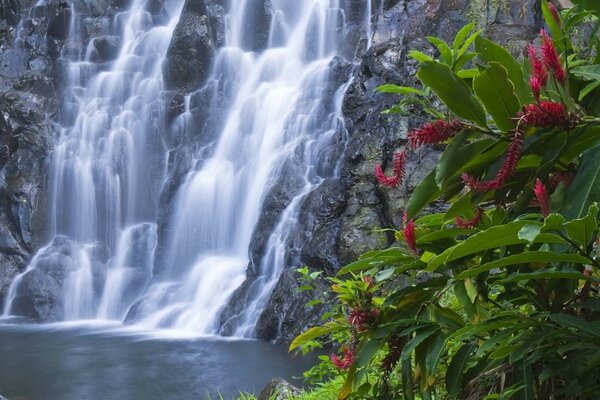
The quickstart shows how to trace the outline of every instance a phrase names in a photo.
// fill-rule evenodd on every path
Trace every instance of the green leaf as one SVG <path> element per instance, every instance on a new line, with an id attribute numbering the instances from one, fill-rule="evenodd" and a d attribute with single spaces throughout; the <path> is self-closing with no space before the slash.
<path id="1" fill-rule="evenodd" d="M 578 97 L 578 100 L 580 103 L 583 99 L 597 88 L 600 87 L 600 80 L 587 84 L 581 91 Z"/>
<path id="2" fill-rule="evenodd" d="M 473 23 L 469 23 L 459 30 L 454 39 L 453 44 L 453 50 L 457 52 L 466 39 L 475 26 L 475 24 Z"/>
<path id="3" fill-rule="evenodd" d="M 445 65 L 435 62 L 427 61 L 422 63 L 417 76 L 425 86 L 430 87 L 446 105 L 448 109 L 461 118 L 474 122 L 482 127 L 487 127 L 486 120 L 486 115 L 482 106 L 473 95 L 468 85 Z"/>
<path id="4" fill-rule="evenodd" d="M 568 237 L 580 245 L 584 249 L 596 238 L 598 226 L 597 219 L 598 221 L 598 206 L 594 203 L 589 208 L 588 215 L 582 218 L 566 222 L 564 226 Z"/>
<path id="5" fill-rule="evenodd" d="M 461 58 L 473 43 L 480 35 L 480 34 L 484 31 L 480 30 L 471 35 L 464 43 L 461 47 L 456 56 L 457 60 Z"/>
<path id="6" fill-rule="evenodd" d="M 553 314 L 549 316 L 549 319 L 555 322 L 564 327 L 576 330 L 579 333 L 581 333 L 591 337 L 600 338 L 600 330 L 597 325 L 595 326 L 588 322 L 580 318 L 571 315 L 565 314 Z"/>
<path id="7" fill-rule="evenodd" d="M 577 271 L 571 271 L 563 270 L 559 271 L 550 269 L 544 269 L 529 273 L 515 273 L 502 280 L 496 281 L 496 284 L 501 285 L 523 281 L 542 279 L 571 279 L 576 280 L 597 281 L 597 279 L 585 275 Z"/>
<path id="8" fill-rule="evenodd" d="M 377 353 L 383 346 L 386 342 L 383 340 L 372 339 L 372 340 L 367 341 L 365 345 L 361 348 L 358 354 L 357 361 L 357 368 L 360 369 L 369 364 Z"/>
<path id="9" fill-rule="evenodd" d="M 446 349 L 445 345 L 447 341 L 448 336 L 438 331 L 430 340 L 430 344 L 428 347 L 426 358 L 426 362 L 427 370 L 431 376 L 434 374 L 436 370 L 440 360 Z"/>
<path id="10" fill-rule="evenodd" d="M 466 368 L 470 356 L 476 347 L 475 343 L 468 343 L 461 347 L 452 359 L 446 373 L 446 390 L 450 396 L 455 397 L 459 395 L 462 385 L 463 374 Z"/>
<path id="11" fill-rule="evenodd" d="M 556 253 L 548 251 L 528 251 L 509 256 L 490 262 L 483 264 L 478 267 L 467 270 L 457 275 L 456 279 L 462 279 L 476 276 L 484 272 L 508 266 L 533 263 L 538 264 L 557 262 L 562 262 L 580 264 L 584 265 L 590 262 L 584 257 L 577 254 L 570 254 Z"/>
<path id="12" fill-rule="evenodd" d="M 440 54 L 440 62 L 444 64 L 448 64 L 449 65 L 452 61 L 452 51 L 448 44 L 444 41 L 438 38 L 432 36 L 428 36 L 427 38 L 429 42 L 436 46 Z"/>
<path id="13" fill-rule="evenodd" d="M 571 73 L 583 79 L 596 81 L 600 80 L 600 65 L 594 64 L 595 65 L 590 65 L 577 67 L 570 70 Z"/>
<path id="14" fill-rule="evenodd" d="M 541 232 L 542 227 L 538 224 L 526 224 L 518 233 L 518 238 L 521 239 L 527 240 L 530 244 L 534 242 Z"/>
<path id="15" fill-rule="evenodd" d="M 542 12 L 546 23 L 549 28 L 552 35 L 553 39 L 559 50 L 564 50 L 563 37 L 562 29 L 560 28 L 559 23 L 555 19 L 548 6 L 547 0 L 542 0 Z"/>
<path id="16" fill-rule="evenodd" d="M 404 361 L 410 358 L 415 348 L 425 340 L 440 330 L 440 326 L 434 325 L 430 325 L 417 331 L 414 337 L 406 344 L 402 350 L 401 356 L 401 360 Z"/>
<path id="17" fill-rule="evenodd" d="M 385 84 L 376 88 L 377 91 L 383 93 L 393 93 L 405 95 L 410 95 L 414 94 L 422 96 L 425 96 L 425 93 L 421 90 L 415 88 L 404 86 L 400 86 L 392 84 Z"/>
<path id="18" fill-rule="evenodd" d="M 500 130 L 507 132 L 513 129 L 516 123 L 514 119 L 521 108 L 521 105 L 518 98 L 514 92 L 514 85 L 509 79 L 507 69 L 497 62 L 489 62 L 490 67 L 473 79 L 473 87 L 475 92 Z"/>
<path id="19" fill-rule="evenodd" d="M 408 56 L 416 60 L 421 63 L 427 61 L 434 61 L 432 57 L 422 52 L 414 50 L 413 50 L 408 53 Z"/>
<path id="20" fill-rule="evenodd" d="M 463 79 L 472 79 L 476 77 L 481 73 L 478 69 L 465 69 L 463 70 L 459 70 L 457 73 L 458 76 Z"/>
<path id="21" fill-rule="evenodd" d="M 441 254 L 431 259 L 428 264 L 426 271 L 434 271 L 442 265 L 451 261 L 470 255 L 474 255 L 483 251 L 509 245 L 523 244 L 527 241 L 518 238 L 518 233 L 525 225 L 533 223 L 529 221 L 514 221 L 505 225 L 495 226 L 472 236 L 445 251 Z"/>
<path id="22" fill-rule="evenodd" d="M 413 192 L 406 207 L 407 218 L 411 219 L 428 204 L 440 196 L 441 192 L 436 183 L 435 176 L 436 171 L 435 170 L 430 173 L 426 177 Z"/>
<path id="23" fill-rule="evenodd" d="M 600 145 L 597 145 L 584 153 L 576 175 L 573 182 L 566 193 L 561 214 L 567 219 L 573 219 L 582 217 L 586 212 L 588 207 L 595 201 L 600 200 Z"/>
<path id="24" fill-rule="evenodd" d="M 402 362 L 402 370 L 401 374 L 403 393 L 404 400 L 415 400 L 414 394 L 413 384 L 413 374 L 412 361 L 410 357 Z"/>
<path id="25" fill-rule="evenodd" d="M 481 58 L 487 63 L 496 62 L 500 63 L 507 70 L 509 79 L 513 83 L 515 92 L 520 101 L 521 104 L 530 104 L 533 100 L 533 96 L 529 87 L 524 78 L 521 66 L 505 48 L 494 42 L 486 38 L 479 36 L 475 42 L 475 47 Z"/>
<path id="26" fill-rule="evenodd" d="M 296 337 L 290 345 L 289 352 L 313 339 L 346 329 L 346 326 L 336 321 L 332 321 L 327 323 L 322 326 L 312 328 L 308 330 Z"/>

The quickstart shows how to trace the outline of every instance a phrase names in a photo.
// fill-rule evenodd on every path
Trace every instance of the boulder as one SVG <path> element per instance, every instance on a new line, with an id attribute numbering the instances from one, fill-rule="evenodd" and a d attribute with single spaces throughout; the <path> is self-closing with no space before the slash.
<path id="1" fill-rule="evenodd" d="M 211 23 L 204 1 L 197 1 L 187 0 L 183 12 L 176 27 L 168 50 L 163 68 L 164 77 L 166 88 L 170 90 L 179 90 L 185 92 L 190 92 L 199 88 L 207 79 L 215 52 L 215 46 Z"/>
<path id="2" fill-rule="evenodd" d="M 265 386 L 258 396 L 257 400 L 287 400 L 293 397 L 301 394 L 301 390 L 297 388 L 288 382 L 280 378 L 275 378 Z"/>

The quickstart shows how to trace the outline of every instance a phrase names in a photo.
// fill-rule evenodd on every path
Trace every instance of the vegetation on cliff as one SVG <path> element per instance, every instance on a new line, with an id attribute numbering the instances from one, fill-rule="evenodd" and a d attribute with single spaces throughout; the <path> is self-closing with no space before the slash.
<path id="1" fill-rule="evenodd" d="M 340 270 L 331 289 L 339 301 L 327 321 L 297 337 L 290 348 L 307 350 L 334 342 L 340 350 L 311 371 L 317 379 L 332 374 L 343 380 L 338 398 L 427 399 L 592 399 L 600 390 L 600 313 L 599 210 L 596 204 L 600 191 L 600 65 L 596 23 L 600 7 L 590 0 L 560 13 L 546 0 L 541 4 L 548 29 L 541 32 L 539 40 L 527 48 L 527 57 L 521 64 L 505 49 L 469 25 L 458 32 L 452 44 L 432 37 L 428 40 L 439 50 L 439 59 L 414 51 L 411 55 L 421 63 L 417 75 L 423 88 L 386 85 L 379 90 L 402 95 L 402 101 L 389 112 L 404 113 L 420 109 L 433 120 L 410 132 L 407 145 L 374 171 L 380 185 L 395 188 L 403 183 L 406 162 L 423 146 L 445 142 L 445 149 L 437 165 L 414 192 L 404 214 L 404 227 L 394 233 L 398 243 L 385 250 L 369 252 Z M 444 213 L 423 212 L 429 204 L 442 198 L 448 206 Z M 583 32 L 589 29 L 582 48 L 572 38 L 573 31 Z M 402 286 L 407 279 L 417 283 Z M 439 100 L 446 106 L 440 111 Z"/>

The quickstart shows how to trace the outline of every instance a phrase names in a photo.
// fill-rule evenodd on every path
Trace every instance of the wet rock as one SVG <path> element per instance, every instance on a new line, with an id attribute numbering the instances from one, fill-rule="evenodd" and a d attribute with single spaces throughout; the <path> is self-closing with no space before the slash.
<path id="1" fill-rule="evenodd" d="M 50 36 L 57 39 L 65 39 L 68 37 L 71 17 L 71 8 L 68 3 L 62 1 L 59 5 L 49 17 L 49 23 L 47 33 Z"/>
<path id="2" fill-rule="evenodd" d="M 188 1 L 173 34 L 173 38 L 169 47 L 163 69 L 166 87 L 171 90 L 178 90 L 189 92 L 198 88 L 204 83 L 209 73 L 215 51 L 215 47 L 210 19 L 204 1 Z"/>
<path id="3" fill-rule="evenodd" d="M 242 39 L 242 44 L 243 48 L 253 51 L 259 51 L 265 49 L 268 45 L 270 26 L 271 26 L 272 8 L 271 0 L 264 0 L 260 1 L 246 2 L 246 15 L 244 27 L 243 26 L 244 35 Z"/>
<path id="4" fill-rule="evenodd" d="M 299 288 L 306 284 L 300 281 L 300 275 L 293 269 L 287 269 L 283 273 L 272 293 L 270 301 L 258 320 L 256 327 L 256 337 L 265 340 L 275 340 L 280 343 L 290 343 L 294 337 L 311 327 L 321 324 L 320 318 L 327 309 L 332 299 L 328 298 L 329 294 L 328 286 L 324 280 L 319 279 L 313 283 L 314 290 L 308 290 L 300 291 Z M 321 299 L 322 303 L 311 306 L 307 304 L 316 299 Z"/>
<path id="5" fill-rule="evenodd" d="M 118 36 L 105 36 L 92 39 L 92 44 L 94 50 L 90 58 L 91 61 L 98 62 L 104 62 L 114 60 L 118 56 L 119 52 L 120 40 Z"/>
<path id="6" fill-rule="evenodd" d="M 0 251 L 0 310 L 3 310 L 5 301 L 10 285 L 13 280 L 21 271 L 20 267 L 26 262 L 21 255 L 15 254 L 5 254 Z"/>
<path id="7" fill-rule="evenodd" d="M 260 393 L 257 400 L 287 400 L 295 396 L 300 396 L 301 390 L 297 388 L 288 382 L 280 378 L 276 378 L 271 381 Z"/>

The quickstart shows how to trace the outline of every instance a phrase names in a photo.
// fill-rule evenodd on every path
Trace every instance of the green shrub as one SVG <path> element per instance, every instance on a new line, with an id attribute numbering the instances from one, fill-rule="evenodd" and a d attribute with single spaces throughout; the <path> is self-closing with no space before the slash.
<path id="1" fill-rule="evenodd" d="M 428 39 L 440 51 L 438 60 L 417 51 L 410 54 L 421 63 L 417 76 L 424 87 L 420 89 L 390 85 L 381 86 L 380 91 L 402 95 L 402 101 L 388 112 L 403 113 L 417 105 L 436 120 L 410 132 L 407 145 L 393 156 L 389 176 L 379 164 L 374 171 L 381 186 L 397 187 L 403 182 L 405 162 L 419 147 L 442 142 L 447 144 L 438 164 L 413 193 L 405 211 L 404 227 L 396 232 L 398 244 L 385 250 L 369 252 L 340 270 L 331 287 L 341 305 L 331 320 L 298 336 L 289 348 L 296 349 L 323 336 L 338 343 L 341 351 L 328 361 L 345 380 L 338 398 L 426 399 L 594 399 L 600 391 L 600 318 L 598 243 L 600 176 L 600 61 L 595 55 L 598 41 L 590 37 L 586 51 L 576 48 L 570 37 L 570 30 L 597 17 L 594 12 L 575 7 L 560 15 L 544 0 L 542 7 L 551 36 L 542 31 L 540 47 L 529 46 L 527 60 L 520 64 L 507 50 L 466 25 L 450 45 L 437 38 Z M 421 214 L 426 205 L 443 198 L 449 205 L 445 213 Z M 430 104 L 435 96 L 447 107 L 443 113 Z M 407 278 L 416 284 L 402 287 Z"/>

